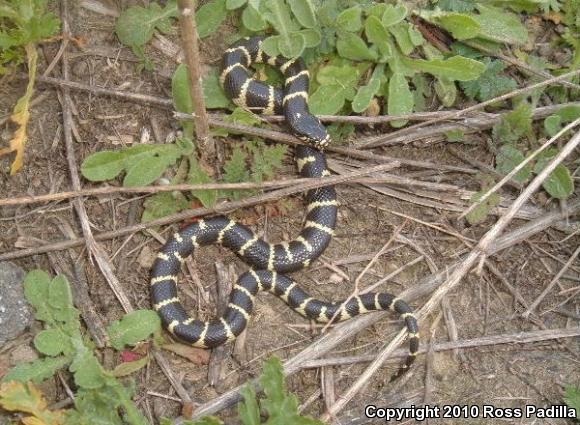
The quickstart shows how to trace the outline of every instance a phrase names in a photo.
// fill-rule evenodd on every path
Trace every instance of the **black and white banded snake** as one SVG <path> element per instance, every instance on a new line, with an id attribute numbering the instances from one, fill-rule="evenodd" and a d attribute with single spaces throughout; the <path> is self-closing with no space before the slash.
<path id="1" fill-rule="evenodd" d="M 334 187 L 328 186 L 308 191 L 306 195 L 306 214 L 304 228 L 294 240 L 277 244 L 266 243 L 247 227 L 224 216 L 201 219 L 174 234 L 159 252 L 152 268 L 150 285 L 153 307 L 159 314 L 165 328 L 179 339 L 196 347 L 212 348 L 234 339 L 243 331 L 249 322 L 253 307 L 253 299 L 259 291 L 269 291 L 281 299 L 302 316 L 320 322 L 338 322 L 369 311 L 390 310 L 397 312 L 405 322 L 409 333 L 409 356 L 395 377 L 400 376 L 414 362 L 419 346 L 418 324 L 410 306 L 402 300 L 388 293 L 367 293 L 351 297 L 345 302 L 326 302 L 312 298 L 292 280 L 283 274 L 305 268 L 320 256 L 329 244 L 336 225 L 338 203 Z M 241 40 L 225 51 L 220 80 L 226 92 L 236 104 L 255 113 L 268 114 L 284 114 L 292 133 L 309 144 L 296 147 L 295 162 L 301 176 L 312 178 L 328 176 L 325 154 L 321 150 L 331 141 L 325 127 L 308 110 L 309 73 L 302 59 L 286 59 L 282 57 L 269 57 L 261 48 L 263 37 L 254 37 Z M 216 243 L 228 248 L 252 268 L 241 275 L 232 290 L 227 308 L 222 317 L 209 321 L 196 320 L 188 315 L 179 300 L 177 293 L 177 277 L 185 258 L 193 253 L 196 247 Z M 284 90 L 277 89 L 252 78 L 249 69 L 252 63 L 267 63 L 279 69 L 285 79 Z"/>

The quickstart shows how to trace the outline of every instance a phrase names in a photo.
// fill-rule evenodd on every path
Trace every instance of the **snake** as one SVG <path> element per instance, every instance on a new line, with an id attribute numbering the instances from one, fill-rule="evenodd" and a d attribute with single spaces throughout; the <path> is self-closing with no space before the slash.
<path id="1" fill-rule="evenodd" d="M 346 301 L 328 302 L 313 298 L 285 274 L 307 267 L 322 254 L 329 244 L 336 228 L 338 203 L 334 186 L 325 186 L 307 191 L 305 197 L 306 213 L 302 230 L 293 240 L 274 244 L 266 242 L 245 225 L 225 216 L 218 216 L 199 220 L 185 227 L 171 236 L 157 255 L 151 271 L 150 290 L 153 309 L 158 312 L 165 329 L 180 340 L 196 347 L 213 348 L 235 339 L 247 327 L 252 314 L 254 298 L 260 291 L 270 292 L 282 300 L 291 308 L 306 318 L 320 322 L 339 322 L 370 311 L 389 310 L 396 312 L 404 322 L 408 331 L 409 351 L 407 358 L 396 376 L 400 375 L 411 366 L 419 350 L 419 333 L 417 320 L 411 307 L 403 300 L 389 293 L 367 293 L 351 296 Z M 220 81 L 225 91 L 235 104 L 256 114 L 283 114 L 292 133 L 306 143 L 295 147 L 295 162 L 301 177 L 318 178 L 329 176 L 324 149 L 331 141 L 324 124 L 308 110 L 309 71 L 301 58 L 287 59 L 281 56 L 269 56 L 262 48 L 263 36 L 242 39 L 228 48 L 223 55 Z M 177 291 L 177 279 L 185 259 L 202 245 L 219 244 L 229 249 L 251 268 L 240 276 L 233 286 L 225 312 L 221 317 L 206 321 L 193 318 L 186 311 L 180 301 Z M 252 78 L 249 67 L 257 63 L 266 63 L 280 70 L 285 81 L 283 90 Z"/>

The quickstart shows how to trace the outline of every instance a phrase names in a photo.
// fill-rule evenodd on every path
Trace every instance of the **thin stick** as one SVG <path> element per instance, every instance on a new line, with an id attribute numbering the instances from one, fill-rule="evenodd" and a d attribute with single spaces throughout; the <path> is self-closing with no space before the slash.
<path id="1" fill-rule="evenodd" d="M 259 189 L 272 189 L 298 185 L 313 181 L 309 178 L 290 179 L 257 183 L 252 182 L 232 183 L 179 184 L 175 185 L 142 186 L 132 187 L 120 187 L 114 186 L 82 189 L 78 191 L 61 192 L 42 195 L 33 195 L 17 198 L 0 199 L 0 206 L 19 205 L 46 202 L 61 201 L 67 199 L 79 197 L 138 193 L 154 193 L 180 191 L 207 190 L 236 190 Z M 451 185 L 426 183 L 416 180 L 406 179 L 396 175 L 386 174 L 379 177 L 361 177 L 343 183 L 348 184 L 358 183 L 363 184 L 372 184 L 389 183 L 397 185 L 424 186 L 437 190 L 460 190 L 456 187 Z"/>
<path id="2" fill-rule="evenodd" d="M 95 241 L 106 240 L 144 230 L 152 227 L 165 225 L 184 220 L 207 215 L 225 213 L 233 210 L 279 199 L 294 194 L 321 187 L 339 184 L 365 175 L 388 170 L 398 167 L 398 162 L 397 163 L 383 164 L 341 175 L 312 179 L 305 183 L 255 196 L 249 197 L 239 201 L 226 202 L 211 208 L 199 208 L 186 211 L 148 222 L 141 223 L 111 231 L 105 232 L 95 235 Z M 20 250 L 0 255 L 0 261 L 28 256 L 51 251 L 64 249 L 84 244 L 84 238 L 52 243 L 35 248 Z"/>
<path id="3" fill-rule="evenodd" d="M 520 344 L 537 342 L 556 339 L 576 337 L 580 335 L 580 327 L 570 328 L 552 329 L 487 336 L 471 339 L 438 343 L 432 345 L 434 351 L 437 352 L 461 349 L 508 344 Z M 376 356 L 376 354 L 369 354 L 365 355 L 340 357 L 335 357 L 305 361 L 301 366 L 301 369 L 309 369 L 330 366 L 337 366 L 358 363 L 363 363 L 372 361 Z M 398 362 L 397 358 L 406 358 L 408 355 L 408 349 L 396 349 L 390 356 L 389 362 Z M 430 348 L 422 343 L 418 354 L 424 354 L 428 352 Z"/>
<path id="4" fill-rule="evenodd" d="M 460 117 L 470 112 L 482 109 L 487 106 L 502 100 L 509 99 L 539 88 L 547 86 L 556 82 L 565 80 L 580 74 L 580 70 L 575 70 L 556 77 L 552 78 L 521 88 L 461 110 L 447 114 L 433 120 L 420 123 L 385 135 L 381 135 L 369 138 L 363 143 L 358 146 L 360 147 L 369 148 L 381 146 L 384 143 L 397 137 L 411 133 L 419 128 L 425 127 L 433 124 Z"/>
<path id="5" fill-rule="evenodd" d="M 204 159 L 212 157 L 215 152 L 215 146 L 211 137 L 202 86 L 201 69 L 199 58 L 198 36 L 197 32 L 195 16 L 195 8 L 193 0 L 178 0 L 179 18 L 182 40 L 191 88 L 191 96 L 195 113 L 195 130 L 200 149 L 201 154 Z"/>

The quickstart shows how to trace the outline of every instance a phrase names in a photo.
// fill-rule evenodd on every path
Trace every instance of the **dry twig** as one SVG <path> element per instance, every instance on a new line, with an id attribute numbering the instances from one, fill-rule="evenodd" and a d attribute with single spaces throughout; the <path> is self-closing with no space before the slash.
<path id="1" fill-rule="evenodd" d="M 202 83 L 201 65 L 199 59 L 199 53 L 198 38 L 195 17 L 195 8 L 193 0 L 178 0 L 179 19 L 183 49 L 188 70 L 191 87 L 191 98 L 193 103 L 195 114 L 195 128 L 196 134 L 199 144 L 199 150 L 204 159 L 211 158 L 215 152 L 215 147 L 212 140 L 209 129 L 208 116 L 206 111 Z"/>

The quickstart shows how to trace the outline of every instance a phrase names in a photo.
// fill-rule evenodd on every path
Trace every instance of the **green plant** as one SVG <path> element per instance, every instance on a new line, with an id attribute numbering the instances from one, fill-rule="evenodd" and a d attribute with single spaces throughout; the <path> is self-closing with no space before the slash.
<path id="1" fill-rule="evenodd" d="M 17 126 L 14 136 L 9 142 L 9 146 L 0 150 L 0 156 L 15 152 L 15 157 L 11 166 L 11 176 L 23 167 L 24 150 L 27 139 L 27 127 L 30 116 L 30 101 L 33 94 L 36 75 L 38 54 L 36 49 L 39 42 L 57 33 L 60 25 L 59 20 L 52 13 L 47 11 L 47 0 L 0 0 L 0 77 L 26 60 L 28 67 L 28 83 L 24 94 L 17 102 L 12 112 L 11 119 Z"/>
<path id="2" fill-rule="evenodd" d="M 568 385 L 565 389 L 565 393 L 564 400 L 566 404 L 576 410 L 576 418 L 580 418 L 580 388 L 572 385 Z"/>
<path id="3" fill-rule="evenodd" d="M 493 140 L 496 147 L 496 171 L 502 174 L 508 174 L 524 161 L 538 145 L 532 126 L 532 105 L 525 101 L 520 101 L 512 111 L 502 115 L 501 121 L 493 127 L 492 134 Z M 574 193 L 574 181 L 568 167 L 560 163 L 556 168 L 542 183 L 544 190 L 552 197 L 558 199 L 567 199 Z M 511 178 L 518 183 L 525 183 L 535 174 L 539 174 L 545 167 L 558 153 L 558 149 L 554 147 L 549 147 L 538 154 Z M 574 106 L 566 106 L 544 119 L 544 131 L 548 137 L 552 137 L 562 129 L 562 125 L 580 118 L 580 107 Z M 483 221 L 489 213 L 499 202 L 499 196 L 495 193 L 466 217 L 473 224 Z M 471 202 L 477 202 L 488 189 L 484 188 L 481 192 L 477 192 L 472 198 Z M 488 181 L 485 186 L 490 186 Z"/>
<path id="4" fill-rule="evenodd" d="M 41 382 L 55 374 L 58 370 L 66 368 L 72 373 L 77 390 L 75 397 L 75 409 L 62 412 L 68 425 L 78 424 L 145 425 L 146 421 L 131 399 L 133 390 L 120 382 L 117 377 L 126 375 L 144 366 L 149 361 L 146 357 L 134 362 L 121 364 L 118 368 L 112 371 L 105 370 L 98 361 L 93 351 L 91 342 L 82 335 L 78 311 L 73 305 L 70 286 L 64 275 L 59 275 L 52 279 L 45 271 L 35 270 L 27 274 L 24 283 L 25 297 L 34 308 L 36 319 L 43 322 L 45 328 L 34 337 L 34 346 L 44 357 L 32 362 L 18 365 L 10 371 L 2 380 L 3 386 L 0 395 L 0 404 L 6 408 L 7 400 L 12 410 L 24 411 L 37 416 L 42 415 L 46 405 L 30 384 Z M 113 323 L 108 330 L 112 345 L 118 349 L 135 344 L 160 329 L 160 320 L 155 312 L 148 310 L 140 310 L 129 314 L 120 321 Z M 35 407 L 34 411 L 24 410 L 10 401 L 16 398 L 21 400 L 25 395 Z"/>
<path id="5" fill-rule="evenodd" d="M 299 399 L 293 394 L 288 392 L 285 385 L 282 364 L 277 357 L 273 356 L 264 363 L 262 374 L 259 379 L 260 385 L 264 393 L 264 398 L 258 398 L 254 386 L 250 384 L 246 385 L 241 391 L 243 399 L 238 405 L 238 415 L 243 425 L 320 425 L 324 423 L 307 416 L 302 416 L 298 413 Z M 183 425 L 224 425 L 222 421 L 215 417 L 205 417 L 196 421 L 185 421 Z M 161 420 L 161 425 L 173 425 L 169 419 Z M 267 419 L 262 420 L 261 410 L 266 414 Z"/>

